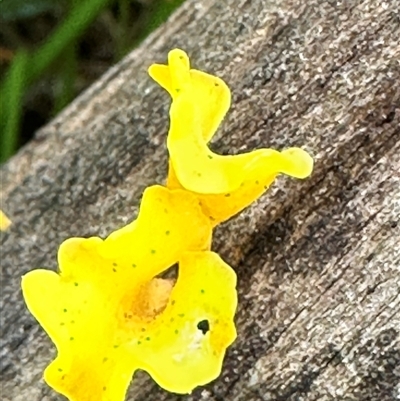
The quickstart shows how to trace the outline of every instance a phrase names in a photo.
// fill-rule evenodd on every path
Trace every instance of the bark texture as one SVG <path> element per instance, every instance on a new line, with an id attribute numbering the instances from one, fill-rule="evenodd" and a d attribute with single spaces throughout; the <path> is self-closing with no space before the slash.
<path id="1" fill-rule="evenodd" d="M 220 378 L 184 397 L 162 391 L 144 372 L 136 375 L 126 399 L 133 401 L 293 401 L 297 400 L 392 401 L 400 398 L 400 5 L 398 0 L 255 0 L 189 1 L 159 30 L 68 107 L 1 170 L 2 209 L 14 220 L 9 232 L 1 234 L 1 392 L 3 401 L 56 401 L 63 400 L 41 381 L 42 370 L 54 356 L 53 345 L 25 308 L 19 287 L 21 275 L 35 267 L 56 268 L 57 246 L 69 236 L 105 235 L 134 217 L 144 187 L 163 182 L 167 169 L 167 155 L 164 143 L 168 126 L 169 97 L 147 76 L 146 69 L 153 62 L 165 62 L 168 50 L 178 46 L 188 52 L 195 67 L 223 77 L 233 91 L 233 105 L 212 146 L 220 153 L 236 153 L 259 147 L 303 146 L 316 158 L 315 172 L 305 182 L 282 178 L 254 205 L 216 230 L 213 248 L 237 271 L 240 302 L 237 317 L 238 339 L 228 352 Z"/>

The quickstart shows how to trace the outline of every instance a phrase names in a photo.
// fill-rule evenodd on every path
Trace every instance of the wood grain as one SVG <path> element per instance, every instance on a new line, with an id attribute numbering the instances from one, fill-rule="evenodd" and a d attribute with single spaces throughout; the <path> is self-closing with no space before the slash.
<path id="1" fill-rule="evenodd" d="M 131 401 L 256 401 L 326 401 L 393 401 L 400 398 L 400 11 L 398 0 L 308 0 L 263 0 L 189 1 L 162 27 L 67 108 L 1 169 L 1 207 L 15 223 L 9 232 L 1 234 L 1 384 L 3 401 L 55 401 L 63 400 L 42 382 L 41 373 L 55 353 L 52 344 L 25 308 L 19 288 L 21 275 L 35 267 L 56 268 L 56 248 L 68 236 L 104 235 L 134 218 L 142 191 L 148 185 L 163 182 L 167 168 L 165 141 L 168 124 L 169 97 L 147 76 L 146 69 L 153 62 L 165 62 L 167 51 L 175 46 L 187 50 L 195 67 L 219 76 L 227 82 L 233 93 L 233 106 L 211 147 L 224 154 L 265 147 L 303 146 L 316 158 L 315 171 L 310 179 L 298 181 L 281 177 L 266 195 L 240 215 L 216 229 L 213 248 L 237 271 L 240 304 L 237 316 L 238 339 L 228 352 L 220 379 L 184 397 L 163 392 L 143 371 L 136 374 L 127 398 Z"/>

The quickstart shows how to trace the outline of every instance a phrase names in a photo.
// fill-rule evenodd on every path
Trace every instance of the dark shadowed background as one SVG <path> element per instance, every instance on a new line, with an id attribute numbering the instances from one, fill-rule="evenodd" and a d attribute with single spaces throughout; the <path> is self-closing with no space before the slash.
<path id="1" fill-rule="evenodd" d="M 1 109 L 0 130 L 0 163 L 8 159 L 18 148 L 31 139 L 35 131 L 51 119 L 76 96 L 98 78 L 129 51 L 140 43 L 147 35 L 168 18 L 171 12 L 185 0 L 0 0 L 0 100 Z"/>

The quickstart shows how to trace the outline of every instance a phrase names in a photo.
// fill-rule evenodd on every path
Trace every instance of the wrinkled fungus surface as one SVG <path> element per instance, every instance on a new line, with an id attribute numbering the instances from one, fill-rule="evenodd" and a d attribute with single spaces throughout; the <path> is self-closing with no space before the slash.
<path id="1" fill-rule="evenodd" d="M 281 152 L 271 149 L 261 149 L 238 155 L 221 156 L 211 151 L 207 144 L 213 136 L 229 108 L 231 96 L 229 88 L 221 79 L 190 68 L 188 56 L 181 50 L 177 49 L 169 52 L 168 65 L 152 65 L 149 70 L 151 77 L 171 94 L 172 102 L 170 113 L 170 127 L 167 140 L 167 145 L 170 157 L 170 167 L 167 184 L 171 188 L 182 188 L 197 194 L 205 212 L 215 225 L 235 215 L 257 199 L 270 185 L 280 172 L 296 178 L 305 178 L 310 175 L 313 167 L 313 159 L 301 148 L 289 148 Z"/>
<path id="2" fill-rule="evenodd" d="M 188 56 L 178 48 L 169 53 L 168 65 L 152 65 L 148 73 L 171 94 L 170 127 L 167 143 L 171 163 L 166 186 L 152 185 L 144 191 L 137 219 L 112 233 L 104 240 L 98 237 L 68 239 L 61 244 L 58 254 L 59 272 L 40 269 L 32 271 L 22 277 L 22 290 L 28 308 L 46 331 L 57 348 L 57 358 L 45 369 L 44 378 L 49 385 L 72 401 L 123 401 L 134 372 L 139 369 L 145 370 L 164 389 L 178 393 L 189 393 L 197 386 L 206 384 L 219 376 L 226 350 L 236 337 L 234 318 L 237 302 L 235 273 L 211 248 L 212 227 L 237 213 L 259 197 L 280 172 L 302 179 L 312 172 L 312 158 L 300 148 L 290 148 L 279 152 L 268 148 L 233 156 L 220 156 L 207 147 L 230 106 L 230 90 L 220 78 L 190 68 Z M 163 274 L 173 266 L 178 266 L 177 279 L 163 278 Z M 0 214 L 3 229 L 5 215 Z"/>
<path id="3" fill-rule="evenodd" d="M 135 369 L 144 369 L 163 387 L 176 393 L 189 393 L 196 385 L 208 383 L 219 375 L 226 347 L 232 343 L 236 335 L 232 319 L 236 306 L 235 273 L 216 254 L 208 250 L 211 231 L 209 220 L 203 214 L 194 195 L 182 190 L 170 190 L 160 186 L 152 186 L 145 191 L 137 220 L 103 240 L 97 237 L 68 239 L 61 245 L 58 255 L 60 273 L 44 270 L 34 270 L 23 277 L 22 288 L 28 307 L 47 332 L 57 348 L 58 356 L 45 371 L 45 379 L 52 387 L 72 400 L 80 401 L 109 400 L 122 400 Z M 177 282 L 155 277 L 177 262 L 179 267 Z M 196 326 L 203 320 L 209 321 L 209 329 L 205 334 Z"/>

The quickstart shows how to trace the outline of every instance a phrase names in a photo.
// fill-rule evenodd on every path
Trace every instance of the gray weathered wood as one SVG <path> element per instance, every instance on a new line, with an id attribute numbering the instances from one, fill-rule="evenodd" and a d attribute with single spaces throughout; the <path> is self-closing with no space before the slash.
<path id="1" fill-rule="evenodd" d="M 228 352 L 220 379 L 186 397 L 163 392 L 144 372 L 137 375 L 130 389 L 128 400 L 143 401 L 210 400 L 214 401 L 297 400 L 393 401 L 400 398 L 400 21 L 398 0 L 307 0 L 265 0 L 187 1 L 171 20 L 68 107 L 1 170 L 3 207 L 14 223 L 10 231 L 1 235 L 1 331 L 1 394 L 4 401 L 54 401 L 63 399 L 42 384 L 41 373 L 54 354 L 53 346 L 25 308 L 19 288 L 20 276 L 34 267 L 56 268 L 56 250 L 61 241 L 70 236 L 105 235 L 135 216 L 140 195 L 146 186 L 163 181 L 168 166 L 164 142 L 168 126 L 169 97 L 146 75 L 146 69 L 153 61 L 164 62 L 168 50 L 178 46 L 188 52 L 195 67 L 223 77 L 233 90 L 233 105 L 212 147 L 220 152 L 237 152 L 263 146 L 281 148 L 295 145 L 307 148 L 317 160 L 313 177 L 302 182 L 281 177 L 271 190 L 249 209 L 216 230 L 214 248 L 237 270 L 240 305 L 237 315 L 238 339 Z"/>

